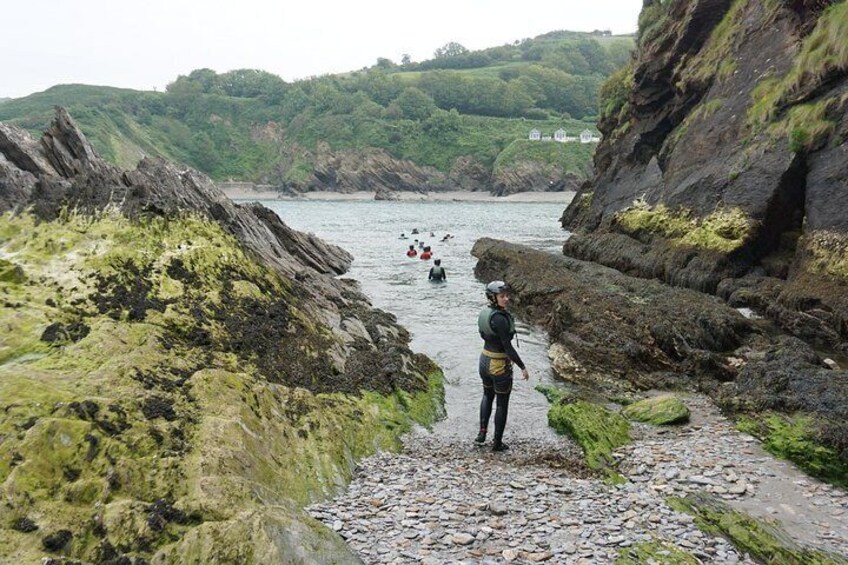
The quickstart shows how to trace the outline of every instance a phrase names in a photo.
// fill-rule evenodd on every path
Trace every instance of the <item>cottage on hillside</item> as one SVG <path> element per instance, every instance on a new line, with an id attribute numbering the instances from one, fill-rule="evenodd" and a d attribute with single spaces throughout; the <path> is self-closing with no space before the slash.
<path id="1" fill-rule="evenodd" d="M 592 142 L 596 143 L 600 141 L 600 137 L 594 135 L 589 129 L 586 129 L 581 132 L 580 137 L 580 142 L 583 143 L 592 143 Z"/>
<path id="2" fill-rule="evenodd" d="M 537 141 L 541 139 L 541 131 L 535 128 L 530 131 L 529 136 L 529 140 L 533 140 Z"/>
<path id="3" fill-rule="evenodd" d="M 567 138 L 567 135 L 564 129 L 560 128 L 554 133 L 554 140 L 560 142 L 565 142 Z"/>

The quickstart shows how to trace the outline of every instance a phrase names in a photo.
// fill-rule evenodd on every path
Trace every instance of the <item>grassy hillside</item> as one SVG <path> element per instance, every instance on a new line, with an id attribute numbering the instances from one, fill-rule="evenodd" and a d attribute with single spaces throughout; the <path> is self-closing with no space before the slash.
<path id="1" fill-rule="evenodd" d="M 491 169 L 503 150 L 535 127 L 548 134 L 561 127 L 572 132 L 595 126 L 599 88 L 608 75 L 627 61 L 633 38 L 569 32 L 553 32 L 539 37 L 480 51 L 468 51 L 454 43 L 444 47 L 428 62 L 398 64 L 380 58 L 375 66 L 354 72 L 287 83 L 273 74 L 255 70 L 239 70 L 221 74 L 205 68 L 177 78 L 163 93 L 80 85 L 63 85 L 0 105 L 0 121 L 12 122 L 37 133 L 47 125 L 55 105 L 65 106 L 103 157 L 123 167 L 131 167 L 144 155 L 160 155 L 195 167 L 217 180 L 235 179 L 275 183 L 296 180 L 310 172 L 315 151 L 321 146 L 332 150 L 381 148 L 396 157 L 448 171 L 459 156 L 470 156 Z M 532 159 L 542 149 L 524 154 Z M 591 155 L 580 152 L 588 165 Z"/>

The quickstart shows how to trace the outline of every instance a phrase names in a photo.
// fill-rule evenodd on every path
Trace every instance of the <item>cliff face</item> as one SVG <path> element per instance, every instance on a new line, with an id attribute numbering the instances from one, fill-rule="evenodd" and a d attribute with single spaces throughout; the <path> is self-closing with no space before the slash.
<path id="1" fill-rule="evenodd" d="M 101 161 L 65 112 L 59 109 L 56 120 L 39 142 L 18 129 L 0 124 L 0 323 L 0 532 L 0 562 L 35 563 L 52 556 L 99 563 L 356 562 L 339 537 L 305 515 L 299 508 L 345 484 L 356 459 L 377 449 L 398 446 L 397 435 L 416 422 L 431 422 L 441 411 L 441 377 L 437 366 L 408 349 L 409 336 L 389 314 L 374 310 L 352 282 L 334 279 L 352 260 L 345 251 L 289 229 L 270 211 L 258 205 L 238 206 L 223 197 L 205 177 L 161 161 L 143 161 L 135 170 L 122 172 Z"/>
<path id="2" fill-rule="evenodd" d="M 718 294 L 738 306 L 750 306 L 764 312 L 794 334 L 829 347 L 845 347 L 848 330 L 848 152 L 844 141 L 848 135 L 848 43 L 848 2 L 806 1 L 780 3 L 746 0 L 648 2 L 642 14 L 640 47 L 631 65 L 606 86 L 600 126 L 604 136 L 596 154 L 594 179 L 584 185 L 562 217 L 563 226 L 576 233 L 565 245 L 566 254 L 616 267 L 624 272 Z"/>
<path id="3" fill-rule="evenodd" d="M 279 177 L 287 177 L 286 171 L 292 168 L 297 161 L 310 162 L 312 167 L 298 180 L 283 180 L 278 183 L 285 191 L 296 193 L 315 191 L 325 191 L 347 193 L 362 191 L 380 193 L 382 199 L 391 198 L 390 193 L 401 191 L 426 193 L 432 191 L 485 191 L 500 196 L 519 192 L 576 190 L 585 175 L 574 173 L 563 174 L 560 167 L 554 167 L 534 160 L 520 160 L 495 172 L 472 157 L 462 157 L 457 159 L 450 171 L 446 174 L 433 167 L 420 166 L 408 160 L 395 158 L 385 151 L 376 149 L 332 151 L 326 144 L 321 144 L 315 153 L 305 152 L 297 157 L 292 157 L 279 171 Z"/>

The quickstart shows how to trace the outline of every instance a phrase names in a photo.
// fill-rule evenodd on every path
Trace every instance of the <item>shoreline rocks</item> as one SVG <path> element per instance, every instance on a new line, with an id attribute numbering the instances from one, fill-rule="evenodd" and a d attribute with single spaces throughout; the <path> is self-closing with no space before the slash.
<path id="1" fill-rule="evenodd" d="M 737 432 L 704 395 L 689 395 L 684 401 L 693 408 L 692 423 L 668 428 L 636 424 L 634 442 L 615 450 L 619 471 L 629 480 L 621 485 L 609 485 L 601 479 L 540 463 L 531 453 L 556 452 L 573 461 L 582 458 L 576 445 L 566 437 L 551 445 L 528 438 L 514 443 L 506 458 L 463 444 L 420 431 L 405 438 L 404 453 L 376 455 L 363 461 L 348 490 L 334 500 L 309 506 L 311 515 L 337 528 L 348 544 L 366 563 L 465 563 L 544 562 L 578 564 L 611 563 L 624 552 L 646 543 L 667 543 L 704 562 L 756 563 L 724 539 L 699 531 L 690 515 L 671 509 L 665 497 L 706 491 L 761 519 L 779 519 L 797 541 L 848 557 L 848 527 L 841 518 L 848 510 L 848 493 L 808 478 L 788 464 L 765 454 L 753 439 Z"/>

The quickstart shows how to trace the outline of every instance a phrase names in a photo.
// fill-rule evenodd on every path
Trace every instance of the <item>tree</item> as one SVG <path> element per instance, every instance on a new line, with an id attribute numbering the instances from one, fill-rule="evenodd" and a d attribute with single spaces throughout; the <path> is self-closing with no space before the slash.
<path id="1" fill-rule="evenodd" d="M 468 53 L 468 49 L 456 42 L 450 42 L 434 51 L 434 58 L 439 59 L 458 56 Z"/>
<path id="2" fill-rule="evenodd" d="M 396 105 L 404 118 L 412 120 L 423 120 L 429 117 L 436 108 L 433 98 L 418 88 L 412 87 L 407 87 L 391 104 Z"/>
<path id="3" fill-rule="evenodd" d="M 376 63 L 376 67 L 383 69 L 391 69 L 396 66 L 394 62 L 387 58 L 379 57 Z"/>
<path id="4" fill-rule="evenodd" d="M 401 58 L 401 64 L 403 65 L 407 65 L 412 64 L 412 60 L 410 55 L 405 53 L 404 53 Z"/>

